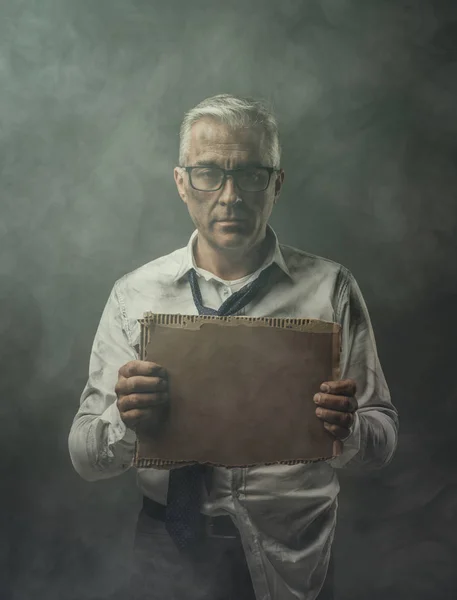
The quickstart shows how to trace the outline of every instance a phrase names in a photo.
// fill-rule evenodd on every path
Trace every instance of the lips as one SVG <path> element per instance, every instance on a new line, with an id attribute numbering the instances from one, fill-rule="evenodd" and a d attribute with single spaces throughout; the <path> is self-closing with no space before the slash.
<path id="1" fill-rule="evenodd" d="M 236 223 L 243 222 L 247 219 L 237 218 L 224 218 L 223 219 L 219 219 L 215 220 L 218 222 L 229 223 Z"/>

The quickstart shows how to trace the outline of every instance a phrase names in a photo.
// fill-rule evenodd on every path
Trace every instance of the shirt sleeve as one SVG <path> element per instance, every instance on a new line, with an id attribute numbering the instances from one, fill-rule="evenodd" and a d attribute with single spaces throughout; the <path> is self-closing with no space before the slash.
<path id="1" fill-rule="evenodd" d="M 80 406 L 72 425 L 69 436 L 69 451 L 74 468 L 82 478 L 91 481 L 112 477 L 121 474 L 132 466 L 136 437 L 135 433 L 126 427 L 120 417 L 116 402 L 115 385 L 117 381 L 119 368 L 130 360 L 139 359 L 130 343 L 123 322 L 118 290 L 118 283 L 116 283 L 105 306 L 93 343 L 90 359 L 88 380 L 80 399 Z"/>
<path id="2" fill-rule="evenodd" d="M 336 468 L 359 469 L 376 469 L 386 466 L 392 459 L 397 445 L 399 424 L 398 413 L 392 403 L 390 394 L 378 356 L 373 330 L 367 308 L 358 284 L 350 271 L 346 271 L 338 298 L 337 319 L 342 327 L 342 345 L 340 363 L 341 379 L 354 379 L 357 387 L 356 396 L 359 408 L 356 413 L 351 433 L 343 442 L 343 454 L 329 462 Z"/>

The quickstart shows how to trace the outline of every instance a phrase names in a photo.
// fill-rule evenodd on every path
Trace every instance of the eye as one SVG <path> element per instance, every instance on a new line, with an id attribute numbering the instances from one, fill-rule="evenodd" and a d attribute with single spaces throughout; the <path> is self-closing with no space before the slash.
<path id="1" fill-rule="evenodd" d="M 261 177 L 262 173 L 260 170 L 256 169 L 246 169 L 244 173 L 245 173 L 245 177 L 249 178 L 253 180 L 259 179 Z"/>
<path id="2" fill-rule="evenodd" d="M 198 177 L 202 177 L 211 178 L 217 177 L 219 174 L 219 170 L 217 169 L 211 168 L 207 167 L 209 168 L 204 168 L 196 169 L 196 173 Z"/>

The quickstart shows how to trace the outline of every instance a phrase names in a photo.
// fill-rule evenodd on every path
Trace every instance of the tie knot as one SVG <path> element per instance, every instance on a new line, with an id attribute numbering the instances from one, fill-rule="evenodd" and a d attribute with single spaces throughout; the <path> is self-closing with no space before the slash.
<path id="1" fill-rule="evenodd" d="M 234 315 L 244 308 L 262 289 L 266 288 L 274 263 L 261 272 L 257 278 L 244 286 L 238 291 L 233 294 L 226 300 L 222 304 L 218 310 L 204 306 L 200 289 L 198 282 L 198 276 L 195 269 L 191 269 L 188 276 L 195 305 L 199 314 L 206 315 L 227 316 Z"/>

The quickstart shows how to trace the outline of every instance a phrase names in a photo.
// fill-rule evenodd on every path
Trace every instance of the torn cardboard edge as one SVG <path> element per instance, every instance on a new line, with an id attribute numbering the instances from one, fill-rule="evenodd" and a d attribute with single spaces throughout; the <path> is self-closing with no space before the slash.
<path id="1" fill-rule="evenodd" d="M 267 466 L 282 465 L 291 466 L 299 464 L 310 464 L 334 459 L 341 454 L 340 447 L 336 440 L 333 446 L 333 452 L 332 456 L 323 457 L 319 457 L 311 459 L 296 459 L 288 461 L 275 461 L 260 463 L 258 462 L 250 464 L 232 466 L 228 466 L 220 463 L 189 461 L 167 460 L 155 458 L 151 458 L 139 457 L 138 451 L 139 447 L 138 441 L 136 441 L 135 448 L 133 465 L 138 468 L 154 468 L 162 470 L 166 470 L 199 464 L 209 467 L 222 467 L 227 469 L 238 468 L 260 467 Z"/>
<path id="2" fill-rule="evenodd" d="M 161 470 L 166 470 L 199 464 L 211 467 L 222 467 L 227 469 L 238 468 L 245 468 L 269 466 L 279 465 L 292 466 L 299 464 L 310 464 L 332 460 L 341 455 L 341 447 L 336 440 L 333 445 L 333 450 L 332 454 L 328 456 L 304 459 L 283 460 L 267 462 L 258 462 L 249 464 L 231 465 L 206 461 L 206 462 L 175 460 L 169 460 L 147 457 L 141 457 L 139 454 L 139 443 L 137 438 L 135 445 L 134 456 L 132 465 L 137 468 L 153 468 Z"/>
<path id="3" fill-rule="evenodd" d="M 146 312 L 143 318 L 137 320 L 143 325 L 148 325 L 154 323 L 171 327 L 187 328 L 195 330 L 200 328 L 205 322 L 218 322 L 218 324 L 236 325 L 245 324 L 252 326 L 271 326 L 278 327 L 282 329 L 289 329 L 319 333 L 328 333 L 337 332 L 341 329 L 340 325 L 334 322 L 315 319 L 303 318 L 262 317 L 234 315 L 227 316 L 211 315 L 193 315 L 173 314 Z"/>
<path id="4" fill-rule="evenodd" d="M 146 348 L 151 339 L 151 334 L 155 325 L 191 330 L 198 330 L 205 324 L 215 322 L 219 325 L 230 326 L 249 325 L 250 327 L 267 326 L 304 332 L 321 333 L 338 333 L 338 343 L 333 346 L 334 359 L 339 355 L 341 343 L 341 326 L 334 322 L 303 318 L 250 317 L 246 316 L 189 315 L 145 312 L 143 318 L 138 320 L 141 326 L 140 343 L 140 349 L 139 353 L 141 360 L 145 359 Z M 336 372 L 335 376 L 336 380 L 340 374 Z"/>

